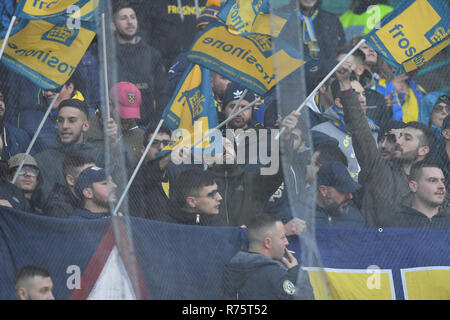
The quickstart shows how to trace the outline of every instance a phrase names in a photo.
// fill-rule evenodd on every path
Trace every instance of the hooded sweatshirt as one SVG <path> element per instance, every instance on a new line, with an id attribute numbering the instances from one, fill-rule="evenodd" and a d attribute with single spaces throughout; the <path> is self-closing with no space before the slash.
<path id="1" fill-rule="evenodd" d="M 258 253 L 240 251 L 225 265 L 222 286 L 222 299 L 235 300 L 285 300 L 292 299 L 299 289 L 303 299 L 313 299 L 313 293 L 311 285 L 307 276 L 298 287 L 297 282 L 300 271 L 304 276 L 306 272 L 302 271 L 298 265 L 288 269 L 279 261 L 270 258 Z"/>

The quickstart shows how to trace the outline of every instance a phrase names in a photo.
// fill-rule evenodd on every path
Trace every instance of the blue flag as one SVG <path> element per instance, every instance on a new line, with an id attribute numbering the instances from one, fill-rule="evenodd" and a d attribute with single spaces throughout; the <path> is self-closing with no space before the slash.
<path id="1" fill-rule="evenodd" d="M 111 225 L 113 217 L 94 220 L 62 219 L 45 217 L 1 207 L 0 226 L 0 299 L 14 299 L 14 273 L 24 265 L 36 265 L 46 269 L 50 272 L 54 287 L 53 294 L 57 300 L 107 298 L 108 283 L 105 279 L 124 280 L 124 292 L 131 299 L 139 286 L 142 299 L 219 299 L 223 265 L 239 250 L 241 243 L 240 229 L 236 227 L 223 227 L 217 228 L 179 225 L 129 217 L 129 227 L 134 248 L 134 256 L 128 257 L 118 249 L 121 244 L 116 244 L 116 238 L 123 242 L 125 238 L 120 236 L 126 232 L 124 218 L 118 218 L 120 223 L 115 236 Z M 123 268 L 115 269 L 111 261 L 115 259 L 122 264 Z M 136 278 L 136 285 L 126 279 Z"/>

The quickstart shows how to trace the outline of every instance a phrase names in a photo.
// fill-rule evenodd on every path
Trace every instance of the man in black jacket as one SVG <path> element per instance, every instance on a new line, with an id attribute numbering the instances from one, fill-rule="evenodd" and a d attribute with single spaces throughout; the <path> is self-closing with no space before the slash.
<path id="1" fill-rule="evenodd" d="M 139 27 L 136 13 L 128 1 L 121 0 L 114 3 L 113 10 L 113 22 L 112 26 L 117 42 L 117 55 L 118 81 L 124 81 L 133 83 L 138 87 L 142 95 L 142 103 L 140 112 L 141 118 L 136 122 L 140 125 L 146 125 L 151 121 L 156 121 L 160 120 L 163 111 L 170 98 L 166 92 L 167 74 L 161 54 L 158 49 L 147 44 L 138 34 Z"/>
<path id="2" fill-rule="evenodd" d="M 168 217 L 167 221 L 181 224 L 209 226 L 226 226 L 219 214 L 219 209 L 222 199 L 215 181 L 215 177 L 209 172 L 198 168 L 194 168 L 183 172 L 179 175 L 175 182 L 175 196 L 173 200 L 172 210 L 168 210 Z"/>
<path id="3" fill-rule="evenodd" d="M 422 161 L 414 164 L 411 169 L 409 187 L 413 195 L 412 206 L 402 206 L 396 215 L 388 217 L 385 226 L 392 227 L 404 227 L 421 228 L 425 227 L 442 228 L 450 228 L 450 212 L 442 207 L 444 203 L 446 194 L 445 181 L 444 175 L 439 165 L 428 161 Z"/>
<path id="4" fill-rule="evenodd" d="M 70 218 L 77 219 L 97 219 L 110 217 L 110 203 L 114 204 L 117 200 L 116 192 L 117 186 L 113 181 L 110 175 L 108 177 L 106 171 L 102 168 L 95 166 L 91 166 L 82 171 L 76 181 L 75 188 L 78 197 L 82 199 L 83 207 L 75 210 L 72 214 Z M 123 215 L 118 212 L 119 217 Z"/>
<path id="5" fill-rule="evenodd" d="M 222 299 L 255 300 L 268 300 L 291 299 L 296 295 L 304 299 L 313 299 L 313 291 L 306 272 L 301 270 L 296 259 L 286 247 L 289 243 L 286 237 L 282 221 L 272 215 L 265 214 L 254 218 L 248 226 L 249 247 L 248 252 L 240 251 L 225 265 L 222 286 Z M 302 280 L 298 283 L 299 273 Z"/>
<path id="6" fill-rule="evenodd" d="M 80 208 L 82 205 L 81 199 L 77 195 L 75 191 L 75 182 L 82 171 L 87 168 L 95 165 L 95 161 L 93 157 L 79 152 L 73 152 L 67 154 L 64 159 L 62 166 L 63 175 L 65 180 L 65 184 L 61 184 L 57 183 L 54 187 L 44 207 L 44 214 L 48 216 L 57 217 L 70 217 L 75 209 Z"/>

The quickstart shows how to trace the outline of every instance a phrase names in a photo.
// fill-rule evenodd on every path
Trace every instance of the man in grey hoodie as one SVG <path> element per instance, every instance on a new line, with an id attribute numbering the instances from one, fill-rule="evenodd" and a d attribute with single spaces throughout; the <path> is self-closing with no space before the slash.
<path id="1" fill-rule="evenodd" d="M 274 215 L 264 214 L 254 218 L 248 226 L 249 251 L 240 251 L 225 265 L 222 286 L 222 299 L 254 300 L 265 300 L 292 299 L 298 297 L 305 299 L 314 299 L 312 289 L 307 272 L 300 270 L 297 259 L 285 248 L 289 243 L 286 237 L 282 221 Z"/>

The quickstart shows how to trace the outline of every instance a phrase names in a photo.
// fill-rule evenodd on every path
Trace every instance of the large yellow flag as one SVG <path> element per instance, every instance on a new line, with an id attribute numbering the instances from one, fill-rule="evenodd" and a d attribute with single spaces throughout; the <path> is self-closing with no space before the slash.
<path id="1" fill-rule="evenodd" d="M 42 20 L 22 20 L 19 24 L 14 27 L 11 35 L 8 41 L 1 61 L 9 68 L 27 77 L 39 86 L 45 89 L 53 89 L 62 86 L 71 76 L 95 35 L 95 31 L 90 29 L 91 24 L 81 25 L 80 28 L 68 28 L 65 23 L 61 24 L 56 24 Z M 0 34 L 0 45 L 2 45 L 5 34 Z"/>
<path id="2" fill-rule="evenodd" d="M 20 0 L 18 4 L 16 12 L 18 17 L 33 20 L 45 20 L 56 17 L 75 16 L 79 17 L 82 20 L 89 20 L 92 16 L 95 9 L 98 6 L 99 0 L 59 0 L 53 1 L 45 0 Z M 63 22 L 62 20 L 57 22 Z"/>
<path id="3" fill-rule="evenodd" d="M 387 16 L 381 21 L 381 28 L 372 30 L 365 38 L 367 43 L 385 59 L 389 64 L 397 68 L 397 72 L 408 72 L 416 69 L 428 61 L 436 54 L 449 45 L 450 41 L 449 33 L 450 31 L 450 11 L 448 6 L 445 1 L 439 0 L 404 0 Z"/>

